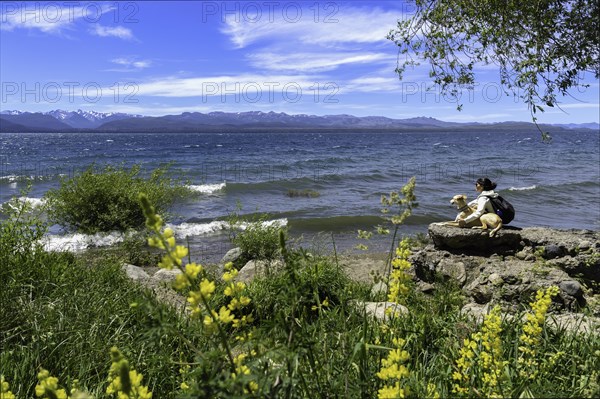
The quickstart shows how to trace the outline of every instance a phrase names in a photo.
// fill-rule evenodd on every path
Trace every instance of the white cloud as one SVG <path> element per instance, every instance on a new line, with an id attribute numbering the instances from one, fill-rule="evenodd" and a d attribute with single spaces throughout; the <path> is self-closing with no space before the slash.
<path id="1" fill-rule="evenodd" d="M 148 60 L 136 60 L 133 58 L 122 57 L 111 60 L 112 63 L 125 67 L 125 70 L 138 70 L 150 67 L 152 62 Z"/>
<path id="2" fill-rule="evenodd" d="M 576 103 L 560 104 L 559 102 L 558 107 L 562 109 L 585 109 L 589 108 L 594 109 L 600 109 L 600 104 L 598 103 Z"/>
<path id="3" fill-rule="evenodd" d="M 130 29 L 119 26 L 112 27 L 104 26 L 97 24 L 90 31 L 90 33 L 102 37 L 115 37 L 126 40 L 130 40 L 134 38 L 132 33 Z"/>
<path id="4" fill-rule="evenodd" d="M 389 54 L 372 52 L 333 52 L 325 53 L 309 52 L 285 53 L 281 52 L 277 53 L 270 51 L 262 51 L 247 56 L 248 60 L 254 67 L 263 69 L 285 71 L 298 71 L 302 72 L 309 71 L 317 72 L 328 71 L 336 69 L 340 66 L 350 64 L 360 64 L 387 61 L 393 58 Z"/>
<path id="5" fill-rule="evenodd" d="M 261 18 L 256 22 L 235 15 L 230 18 L 225 18 L 225 25 L 222 30 L 236 47 L 243 48 L 251 44 L 264 39 L 273 40 L 284 39 L 291 48 L 295 43 L 310 44 L 317 44 L 329 47 L 346 43 L 368 43 L 385 42 L 390 29 L 396 26 L 397 20 L 402 17 L 401 11 L 360 8 L 353 8 L 342 5 L 330 19 L 316 18 L 308 8 L 302 10 L 302 17 L 298 19 L 287 17 L 280 12 L 274 12 L 274 18 Z"/>
<path id="6" fill-rule="evenodd" d="M 31 29 L 38 30 L 44 33 L 56 34 L 60 34 L 69 29 L 73 29 L 73 25 L 78 21 L 85 21 L 91 23 L 96 22 L 100 16 L 112 10 L 116 7 L 111 4 L 96 3 L 94 7 L 80 6 L 66 6 L 59 3 L 27 2 L 6 3 L 2 8 L 3 12 L 0 15 L 1 22 L 0 27 L 1 30 L 12 31 L 16 29 Z"/>
<path id="7" fill-rule="evenodd" d="M 316 82 L 314 76 L 294 75 L 273 75 L 244 74 L 235 76 L 212 76 L 187 78 L 169 77 L 137 84 L 137 96 L 190 97 L 205 97 L 235 95 L 253 96 L 257 94 L 264 96 L 276 95 L 281 96 L 282 91 L 293 95 L 298 89 L 307 92 L 314 90 Z M 328 82 L 320 82 L 324 85 Z"/>

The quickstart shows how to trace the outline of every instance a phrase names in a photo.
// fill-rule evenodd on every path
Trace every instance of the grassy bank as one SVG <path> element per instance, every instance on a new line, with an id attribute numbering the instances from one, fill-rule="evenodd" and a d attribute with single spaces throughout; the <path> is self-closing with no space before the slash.
<path id="1" fill-rule="evenodd" d="M 117 248 L 78 255 L 45 252 L 37 242 L 46 229 L 23 203 L 0 226 L 0 300 L 3 312 L 0 321 L 0 373 L 9 385 L 2 388 L 3 399 L 9 397 L 8 389 L 19 398 L 60 397 L 76 385 L 73 397 L 116 397 L 121 392 L 132 398 L 147 398 L 150 390 L 155 398 L 319 397 L 323 398 L 464 397 L 597 397 L 600 393 L 598 380 L 600 365 L 600 339 L 597 334 L 578 334 L 546 328 L 545 322 L 555 289 L 540 291 L 523 316 L 504 321 L 495 307 L 481 325 L 459 314 L 465 301 L 461 289 L 441 280 L 432 296 L 416 290 L 406 272 L 413 240 L 395 240 L 390 276 L 382 276 L 390 285 L 386 294 L 371 294 L 370 285 L 350 280 L 336 254 L 322 254 L 307 248 L 290 248 L 283 232 L 263 234 L 257 224 L 237 241 L 254 250 L 261 241 L 271 250 L 263 258 L 271 263 L 267 274 L 246 284 L 239 282 L 235 265 L 227 265 L 222 273 L 189 261 L 188 248 L 180 245 L 146 198 L 143 202 L 150 247 L 129 242 Z M 133 255 L 144 262 L 156 259 L 160 268 L 181 270 L 173 286 L 187 301 L 187 311 L 179 312 L 158 301 L 152 292 L 129 280 L 121 269 L 122 262 L 131 260 Z M 406 306 L 407 314 L 390 313 L 384 321 L 365 315 L 364 302 L 386 300 Z M 402 204 L 398 194 L 385 205 Z M 399 223 L 409 214 L 399 211 Z"/>
<path id="2" fill-rule="evenodd" d="M 464 354 L 464 342 L 482 329 L 459 314 L 463 301 L 461 290 L 445 284 L 431 297 L 409 288 L 402 300 L 411 313 L 382 323 L 366 317 L 353 301 L 373 299 L 367 287 L 349 280 L 332 257 L 316 256 L 301 250 L 287 252 L 288 263 L 293 266 L 251 283 L 244 291 L 252 302 L 238 317 L 251 314 L 254 320 L 238 328 L 223 324 L 227 346 L 207 328 L 204 318 L 190 319 L 157 302 L 151 293 L 130 282 L 121 271 L 119 251 L 95 252 L 93 261 L 84 256 L 44 252 L 37 248 L 29 224 L 13 220 L 2 224 L 1 297 L 4 317 L 0 323 L 0 370 L 18 398 L 34 397 L 36 373 L 41 366 L 58 378 L 62 387 L 70 387 L 77 378 L 80 388 L 97 397 L 105 397 L 110 360 L 109 349 L 116 345 L 143 376 L 143 381 L 157 398 L 188 397 L 375 397 L 390 381 L 380 378 L 382 363 L 394 350 L 402 354 L 397 380 L 410 396 L 456 396 L 454 374 L 459 371 L 457 363 Z M 519 343 L 524 332 L 522 323 L 501 321 L 498 354 L 506 363 L 498 377 L 498 392 L 506 397 L 524 393 L 539 397 L 593 397 L 598 395 L 599 342 L 597 337 L 572 335 L 564 331 L 542 330 L 534 358 L 540 371 L 533 379 L 519 374 Z M 223 293 L 228 283 L 205 274 L 216 285 L 208 305 L 217 310 L 231 299 Z M 469 381 L 477 389 L 484 389 L 482 363 L 469 368 Z M 243 353 L 243 372 L 234 378 L 228 363 L 228 350 L 236 360 Z M 485 345 L 479 342 L 473 352 L 474 358 L 485 352 Z M 188 286 L 183 295 L 193 290 Z"/>

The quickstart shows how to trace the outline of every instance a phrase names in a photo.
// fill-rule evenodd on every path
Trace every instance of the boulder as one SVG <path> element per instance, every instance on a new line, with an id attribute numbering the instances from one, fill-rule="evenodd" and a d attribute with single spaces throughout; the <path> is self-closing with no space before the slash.
<path id="1" fill-rule="evenodd" d="M 152 279 L 157 282 L 170 283 L 174 281 L 177 275 L 182 273 L 181 270 L 177 269 L 173 269 L 169 270 L 165 269 L 159 269 L 152 277 Z"/>
<path id="2" fill-rule="evenodd" d="M 464 252 L 484 254 L 489 253 L 501 253 L 516 249 L 520 247 L 519 243 L 522 239 L 520 234 L 520 230 L 515 228 L 504 228 L 498 231 L 495 237 L 489 237 L 489 231 L 479 229 L 463 228 L 448 226 L 437 223 L 429 224 L 429 234 L 436 248 L 451 250 L 460 250 Z"/>
<path id="3" fill-rule="evenodd" d="M 245 266 L 240 269 L 236 278 L 236 282 L 237 281 L 248 283 L 257 277 L 266 276 L 282 267 L 283 263 L 279 260 L 268 261 L 262 260 L 252 260 L 247 262 Z"/>
<path id="4" fill-rule="evenodd" d="M 461 254 L 467 256 L 488 256 L 494 254 L 500 256 L 513 256 L 519 260 L 533 262 L 544 260 L 554 267 L 558 267 L 572 276 L 581 276 L 584 280 L 588 280 L 592 283 L 600 283 L 600 232 L 588 230 L 562 230 L 540 227 L 517 228 L 509 226 L 503 227 L 493 239 L 479 229 L 461 228 L 444 225 L 440 223 L 434 223 L 429 225 L 428 231 L 434 245 L 435 249 L 447 251 L 452 254 Z M 435 268 L 431 263 L 431 259 L 426 260 L 421 259 L 420 263 L 429 262 L 426 267 L 422 267 L 417 272 L 424 273 Z"/>
<path id="5" fill-rule="evenodd" d="M 122 267 L 126 274 L 130 279 L 135 281 L 142 280 L 146 280 L 150 278 L 150 277 L 141 267 L 125 263 Z"/>
<path id="6" fill-rule="evenodd" d="M 372 286 L 371 291 L 371 297 L 376 298 L 384 297 L 386 296 L 388 291 L 388 287 L 386 283 L 384 281 L 380 281 L 378 282 Z"/>
<path id="7" fill-rule="evenodd" d="M 560 230 L 545 228 L 501 229 L 494 239 L 476 230 L 433 224 L 428 227 L 433 243 L 413 252 L 409 260 L 413 266 L 418 284 L 433 283 L 440 278 L 455 281 L 474 304 L 483 305 L 494 303 L 502 303 L 515 309 L 530 302 L 538 290 L 554 285 L 560 287 L 560 294 L 554 298 L 554 308 L 575 310 L 586 304 L 582 282 L 589 287 L 597 287 L 600 280 L 600 243 L 600 232 L 581 230 Z"/>
<path id="8" fill-rule="evenodd" d="M 222 258 L 220 263 L 224 265 L 230 262 L 234 263 L 241 257 L 242 253 L 242 249 L 238 247 L 229 250 Z"/>
<path id="9" fill-rule="evenodd" d="M 368 315 L 373 317 L 378 320 L 384 321 L 388 320 L 392 317 L 396 317 L 404 314 L 408 314 L 408 310 L 405 306 L 392 302 L 371 302 L 355 301 L 354 303 L 359 311 L 364 311 Z"/>

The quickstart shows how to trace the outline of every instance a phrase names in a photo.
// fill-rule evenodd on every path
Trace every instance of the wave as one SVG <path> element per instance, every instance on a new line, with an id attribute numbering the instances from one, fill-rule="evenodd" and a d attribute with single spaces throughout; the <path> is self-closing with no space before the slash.
<path id="1" fill-rule="evenodd" d="M 216 233 L 227 229 L 230 225 L 225 221 L 211 221 L 213 222 L 205 223 L 185 222 L 178 225 L 168 224 L 167 223 L 166 227 L 171 228 L 177 238 L 185 238 L 191 236 L 196 236 Z"/>
<path id="2" fill-rule="evenodd" d="M 536 185 L 531 185 L 533 186 L 519 187 L 511 187 L 507 190 L 512 191 L 525 191 L 534 190 L 538 188 L 538 186 Z"/>
<path id="3" fill-rule="evenodd" d="M 19 197 L 15 200 L 17 200 L 19 204 L 26 204 L 32 208 L 36 208 L 41 207 L 45 205 L 47 201 L 42 198 L 26 197 Z M 8 201 L 0 204 L 0 208 L 8 207 L 16 211 L 17 207 L 13 205 L 13 201 Z"/>
<path id="4" fill-rule="evenodd" d="M 217 234 L 230 228 L 230 222 L 219 220 L 208 222 L 184 222 L 178 225 L 168 224 L 165 226 L 172 229 L 177 238 L 184 238 L 194 236 L 208 235 Z M 288 220 L 284 218 L 280 219 L 277 219 L 261 222 L 262 225 L 266 227 L 272 226 L 283 227 L 288 224 Z M 245 230 L 250 224 L 245 222 L 238 225 L 241 230 Z"/>
<path id="5" fill-rule="evenodd" d="M 193 191 L 205 194 L 210 194 L 219 191 L 223 190 L 226 186 L 226 182 L 222 182 L 224 183 L 209 184 L 199 185 L 188 185 L 187 187 Z"/>
<path id="6" fill-rule="evenodd" d="M 64 174 L 50 175 L 16 175 L 10 174 L 6 175 L 0 176 L 0 182 L 5 181 L 9 183 L 23 182 L 34 181 L 49 181 L 61 177 L 65 176 Z"/>
<path id="7" fill-rule="evenodd" d="M 41 243 L 46 251 L 69 252 L 81 252 L 87 249 L 97 247 L 102 247 L 114 245 L 123 241 L 125 237 L 125 233 L 114 232 L 109 233 L 99 233 L 91 235 L 78 233 L 63 235 L 48 235 L 42 238 Z"/>

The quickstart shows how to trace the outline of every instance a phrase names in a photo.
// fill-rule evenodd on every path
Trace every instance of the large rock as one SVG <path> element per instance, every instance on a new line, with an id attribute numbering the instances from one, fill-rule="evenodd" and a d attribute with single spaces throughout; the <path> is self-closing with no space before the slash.
<path id="1" fill-rule="evenodd" d="M 479 229 L 461 228 L 444 225 L 440 223 L 434 223 L 429 225 L 429 234 L 436 249 L 445 250 L 453 254 L 484 256 L 495 254 L 503 256 L 510 255 L 522 260 L 531 261 L 545 261 L 546 265 L 562 269 L 572 276 L 577 276 L 594 283 L 600 283 L 600 232 L 587 230 L 562 230 L 539 227 L 531 227 L 521 229 L 509 226 L 502 228 L 493 239 Z M 431 263 L 427 268 L 432 269 Z"/>
<path id="2" fill-rule="evenodd" d="M 504 228 L 498 231 L 494 237 L 489 237 L 489 231 L 479 229 L 463 228 L 448 226 L 437 223 L 429 224 L 429 234 L 435 246 L 440 249 L 468 251 L 470 253 L 494 253 L 510 251 L 519 248 L 521 239 L 520 230 L 515 228 Z"/>
<path id="3" fill-rule="evenodd" d="M 236 247 L 231 249 L 225 254 L 221 260 L 220 264 L 226 264 L 230 262 L 236 262 L 242 255 L 242 249 L 238 247 Z"/>
<path id="4" fill-rule="evenodd" d="M 175 268 L 170 270 L 165 269 L 161 269 L 156 272 L 152 277 L 153 280 L 159 282 L 166 283 L 170 283 L 175 281 L 177 275 L 182 274 L 181 270 Z"/>
<path id="5" fill-rule="evenodd" d="M 586 305 L 586 299 L 581 282 L 590 287 L 597 287 L 600 280 L 600 232 L 580 230 L 560 230 L 545 228 L 501 229 L 496 237 L 492 238 L 478 230 L 431 224 L 428 229 L 434 243 L 414 252 L 409 259 L 413 265 L 416 278 L 432 284 L 440 277 L 453 280 L 460 286 L 472 302 L 481 305 L 500 302 L 516 308 L 532 299 L 536 291 L 554 285 L 560 287 L 560 294 L 554 298 L 555 307 L 574 310 Z"/>
<path id="6" fill-rule="evenodd" d="M 149 279 L 150 277 L 141 267 L 125 263 L 122 267 L 128 277 L 134 281 L 145 280 Z"/>
<path id="7" fill-rule="evenodd" d="M 280 260 L 267 261 L 263 260 L 252 260 L 247 262 L 245 266 L 240 269 L 236 278 L 237 281 L 248 283 L 257 277 L 262 277 L 267 276 L 271 273 L 281 268 L 283 264 Z"/>

